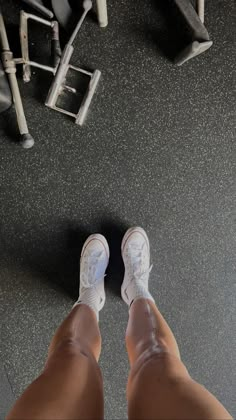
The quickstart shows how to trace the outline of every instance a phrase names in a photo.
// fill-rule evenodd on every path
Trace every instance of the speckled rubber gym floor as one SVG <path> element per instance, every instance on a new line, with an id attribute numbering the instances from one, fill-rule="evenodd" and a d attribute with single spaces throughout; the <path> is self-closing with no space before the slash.
<path id="1" fill-rule="evenodd" d="M 184 360 L 191 374 L 217 396 L 235 417 L 235 368 L 234 361 L 235 337 L 233 320 L 235 314 L 236 226 L 236 154 L 235 121 L 236 43 L 235 30 L 236 6 L 234 0 L 206 1 L 206 24 L 214 44 L 210 50 L 181 67 L 175 66 L 168 57 L 173 39 L 158 1 L 130 0 L 108 0 L 109 26 L 103 31 L 92 18 L 87 19 L 76 41 L 73 63 L 103 72 L 84 127 L 80 128 L 70 119 L 45 107 L 44 103 L 51 80 L 49 75 L 35 70 L 30 84 L 20 85 L 29 126 L 35 140 L 35 147 L 26 151 L 15 141 L 14 112 L 10 111 L 0 117 L 0 285 L 1 331 L 0 350 L 2 378 L 1 398 L 2 413 L 42 369 L 51 335 L 70 309 L 78 295 L 78 261 L 83 242 L 90 233 L 100 232 L 106 235 L 111 247 L 111 263 L 107 277 L 107 302 L 100 315 L 103 349 L 100 362 L 104 376 L 106 419 L 123 419 L 126 415 L 125 389 L 128 369 L 124 340 L 128 309 L 118 296 L 123 273 L 120 251 L 121 239 L 127 227 L 139 224 L 146 229 L 150 239 L 153 268 L 150 279 L 150 288 L 161 310 L 174 331 Z M 0 0 L 13 48 L 17 47 L 16 39 L 20 2 Z M 42 32 L 37 52 L 39 58 L 47 46 Z"/>

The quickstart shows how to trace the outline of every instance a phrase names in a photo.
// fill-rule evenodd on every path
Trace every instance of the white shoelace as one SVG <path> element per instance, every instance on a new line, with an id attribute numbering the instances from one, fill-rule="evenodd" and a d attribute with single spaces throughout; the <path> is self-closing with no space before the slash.
<path id="1" fill-rule="evenodd" d="M 97 283 L 104 278 L 102 277 L 100 278 L 96 278 L 97 269 L 99 265 L 99 261 L 103 258 L 103 252 L 99 252 L 95 251 L 86 256 L 83 256 L 84 260 L 83 272 L 81 275 L 81 282 L 84 288 L 88 288 L 92 287 L 96 283 Z"/>
<path id="2" fill-rule="evenodd" d="M 140 271 L 141 266 L 142 268 L 144 254 L 143 249 L 145 245 L 144 243 L 140 249 L 140 247 L 129 244 L 128 246 L 130 250 L 131 250 L 130 255 L 132 255 L 131 261 L 132 261 L 130 265 L 131 265 L 133 273 L 130 275 L 137 281 L 144 280 L 146 275 L 150 274 L 150 273 L 153 267 L 153 265 L 152 265 L 144 271 Z"/>

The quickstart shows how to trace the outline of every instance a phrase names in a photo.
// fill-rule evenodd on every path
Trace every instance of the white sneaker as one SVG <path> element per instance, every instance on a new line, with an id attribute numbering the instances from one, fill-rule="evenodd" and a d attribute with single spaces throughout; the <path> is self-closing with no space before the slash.
<path id="1" fill-rule="evenodd" d="M 94 234 L 89 236 L 84 245 L 81 253 L 80 264 L 80 293 L 79 298 L 76 304 L 82 303 L 87 305 L 94 310 L 98 319 L 98 312 L 103 308 L 105 301 L 104 279 L 109 260 L 109 247 L 105 237 L 99 234 Z"/>
<path id="2" fill-rule="evenodd" d="M 125 267 L 125 274 L 121 289 L 121 294 L 124 301 L 129 305 L 137 298 L 145 298 L 154 301 L 148 289 L 149 274 L 152 268 L 150 265 L 150 250 L 149 241 L 146 232 L 140 227 L 133 227 L 127 231 L 122 241 L 121 251 Z"/>

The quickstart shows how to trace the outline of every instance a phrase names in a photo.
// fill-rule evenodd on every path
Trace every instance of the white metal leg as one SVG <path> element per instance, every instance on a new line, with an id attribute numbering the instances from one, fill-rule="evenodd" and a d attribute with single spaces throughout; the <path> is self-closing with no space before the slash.
<path id="1" fill-rule="evenodd" d="M 107 8 L 107 4 L 106 0 L 96 0 L 97 5 L 97 9 L 98 19 L 100 27 L 106 27 L 108 24 Z"/>
<path id="2" fill-rule="evenodd" d="M 203 23 L 204 23 L 205 5 L 205 0 L 198 0 L 198 13 L 199 17 L 202 22 Z"/>

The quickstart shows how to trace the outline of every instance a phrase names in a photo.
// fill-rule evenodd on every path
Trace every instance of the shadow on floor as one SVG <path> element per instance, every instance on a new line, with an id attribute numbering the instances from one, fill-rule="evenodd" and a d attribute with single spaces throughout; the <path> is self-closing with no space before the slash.
<path id="1" fill-rule="evenodd" d="M 123 261 L 121 255 L 121 244 L 124 234 L 128 227 L 123 224 L 116 224 L 112 222 L 108 221 L 101 224 L 101 232 L 106 238 L 109 244 L 110 250 L 110 260 L 107 272 L 106 283 L 106 287 L 113 293 L 118 296 L 120 296 L 120 292 L 121 284 L 123 280 L 124 272 L 124 268 Z"/>
<path id="2" fill-rule="evenodd" d="M 15 239 L 13 243 L 4 243 L 5 255 L 9 261 L 16 262 L 19 267 L 32 273 L 32 276 L 39 274 L 48 283 L 52 283 L 54 287 L 62 289 L 75 300 L 78 296 L 79 290 L 79 261 L 82 248 L 85 241 L 90 234 L 95 233 L 82 226 L 67 222 L 60 229 L 60 231 L 48 234 L 45 240 L 45 235 L 38 232 L 38 238 L 36 234 L 33 241 L 26 238 L 23 242 L 20 238 Z M 120 295 L 120 289 L 123 278 L 124 270 L 121 255 L 121 244 L 122 238 L 126 230 L 125 226 L 121 224 L 117 224 L 109 220 L 107 220 L 101 223 L 100 228 L 96 230 L 105 236 L 109 244 L 110 250 L 110 260 L 107 272 L 106 281 L 106 286 L 113 294 Z"/>
<path id="3" fill-rule="evenodd" d="M 175 58 L 186 45 L 188 45 L 192 37 L 191 33 L 182 15 L 172 0 L 151 0 L 151 6 L 153 12 L 151 22 L 149 21 L 142 25 L 138 24 L 135 29 L 135 32 L 141 32 L 145 37 L 148 44 L 153 44 L 161 56 L 167 57 L 170 61 L 174 61 Z"/>

